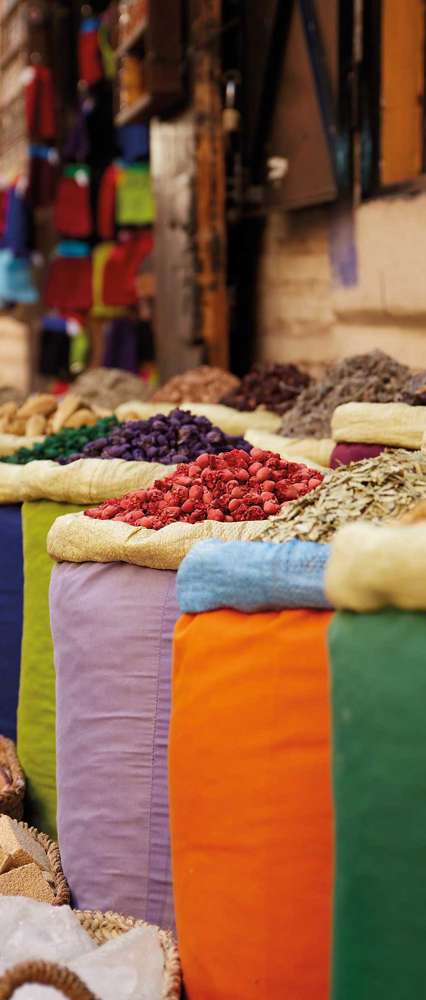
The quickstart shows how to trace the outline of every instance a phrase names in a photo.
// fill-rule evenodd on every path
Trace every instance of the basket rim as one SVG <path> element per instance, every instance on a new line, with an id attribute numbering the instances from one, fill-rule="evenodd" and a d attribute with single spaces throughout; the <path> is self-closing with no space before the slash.
<path id="1" fill-rule="evenodd" d="M 39 831 L 25 822 L 21 821 L 17 821 L 19 827 L 27 831 L 33 838 L 37 842 L 43 847 L 47 855 L 52 876 L 54 880 L 55 898 L 51 905 L 55 906 L 70 905 L 70 891 L 63 872 L 59 848 L 58 844 L 54 841 L 46 834 Z"/>
<path id="2" fill-rule="evenodd" d="M 181 993 L 181 965 L 177 945 L 173 935 L 170 931 L 164 931 L 157 926 L 137 918 L 127 917 L 113 911 L 73 910 L 84 929 L 100 944 L 99 936 L 107 935 L 110 929 L 110 938 L 120 935 L 135 927 L 144 927 L 154 929 L 158 934 L 160 945 L 162 949 L 164 958 L 164 984 L 161 1000 L 179 1000 Z"/>

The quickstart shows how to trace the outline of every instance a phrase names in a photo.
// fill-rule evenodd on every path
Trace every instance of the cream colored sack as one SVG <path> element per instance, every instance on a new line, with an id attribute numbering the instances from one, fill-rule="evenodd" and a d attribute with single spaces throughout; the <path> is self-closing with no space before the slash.
<path id="1" fill-rule="evenodd" d="M 247 428 L 253 428 L 273 432 L 279 429 L 281 418 L 270 411 L 259 409 L 253 412 L 241 412 L 220 404 L 208 404 L 184 402 L 178 405 L 180 409 L 190 410 L 195 416 L 206 416 L 214 426 L 218 426 L 224 432 L 233 435 L 243 436 Z M 145 403 L 138 401 L 133 401 L 119 406 L 116 411 L 116 416 L 120 421 L 136 419 L 147 419 L 159 413 L 167 414 L 178 407 L 175 403 Z"/>
<path id="2" fill-rule="evenodd" d="M 426 610 L 426 523 L 407 525 L 375 525 L 365 522 L 358 522 L 338 530 L 331 544 L 331 552 L 325 575 L 325 589 L 327 597 L 333 606 L 360 612 L 368 612 L 391 606 L 411 611 Z"/>
<path id="3" fill-rule="evenodd" d="M 95 520 L 82 513 L 70 514 L 57 518 L 49 532 L 47 540 L 47 549 L 50 556 L 57 561 L 80 562 L 124 562 L 150 568 L 176 570 L 185 556 L 198 541 L 215 538 L 225 541 L 251 540 L 267 522 L 265 521 L 229 523 L 214 522 L 209 520 L 192 525 L 181 523 L 169 525 L 157 531 L 128 525 L 124 522 Z"/>
<path id="4" fill-rule="evenodd" d="M 310 467 L 322 471 L 330 466 L 331 454 L 335 443 L 330 439 L 317 439 L 311 438 L 301 439 L 287 438 L 257 430 L 247 429 L 244 436 L 253 446 L 278 453 L 283 458 L 288 461 L 305 463 Z"/>
<path id="5" fill-rule="evenodd" d="M 31 437 L 25 436 L 20 436 L 4 433 L 0 433 L 0 457 L 8 456 L 13 454 L 22 447 L 32 448 L 34 444 L 41 443 L 45 440 L 45 436 L 35 436 Z"/>
<path id="6" fill-rule="evenodd" d="M 372 403 L 350 402 L 337 407 L 332 418 L 332 434 L 334 441 L 352 443 L 380 444 L 411 449 L 420 449 L 426 428 L 426 407 L 413 407 L 403 403 Z"/>
<path id="7" fill-rule="evenodd" d="M 79 504 L 98 503 L 113 497 L 122 495 L 133 490 L 149 487 L 157 479 L 161 479 L 175 471 L 176 466 L 137 461 L 131 462 L 118 459 L 105 460 L 94 458 L 78 460 L 68 465 L 62 466 L 52 461 L 35 461 L 22 466 L 5 464 L 0 464 L 0 504 L 21 502 L 40 499 Z"/>

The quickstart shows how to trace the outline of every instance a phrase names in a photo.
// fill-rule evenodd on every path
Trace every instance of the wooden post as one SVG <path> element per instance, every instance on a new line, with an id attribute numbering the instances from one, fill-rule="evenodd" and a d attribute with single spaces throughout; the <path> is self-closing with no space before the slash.
<path id="1" fill-rule="evenodd" d="M 220 41 L 221 37 L 221 0 L 193 0 L 193 15 L 191 29 L 193 108 L 195 124 L 195 228 L 194 239 L 195 261 L 195 278 L 201 328 L 199 332 L 207 347 L 209 363 L 227 368 L 229 358 L 227 293 L 226 288 L 226 230 L 225 207 L 225 173 L 222 113 Z"/>

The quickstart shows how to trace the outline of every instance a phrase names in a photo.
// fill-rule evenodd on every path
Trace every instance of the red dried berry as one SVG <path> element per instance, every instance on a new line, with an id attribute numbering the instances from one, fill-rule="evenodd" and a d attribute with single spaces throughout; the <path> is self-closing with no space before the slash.
<path id="1" fill-rule="evenodd" d="M 263 508 L 264 512 L 269 516 L 278 513 L 280 506 L 276 501 L 268 501 L 264 503 Z"/>
<path id="2" fill-rule="evenodd" d="M 203 496 L 203 489 L 201 486 L 197 485 L 193 485 L 189 490 L 189 498 L 192 499 L 201 499 Z"/>
<path id="3" fill-rule="evenodd" d="M 260 482 L 262 483 L 270 479 L 270 473 L 268 469 L 263 467 L 261 467 L 256 474 L 256 479 Z"/>
<path id="4" fill-rule="evenodd" d="M 249 474 L 247 470 L 245 469 L 239 469 L 237 470 L 236 471 L 235 476 L 239 482 L 247 482 L 249 479 Z"/>
<path id="5" fill-rule="evenodd" d="M 220 509 L 216 508 L 210 508 L 207 512 L 207 517 L 209 520 L 220 521 L 224 521 L 224 515 Z"/>
<path id="6" fill-rule="evenodd" d="M 187 499 L 182 505 L 182 512 L 186 514 L 188 513 L 192 513 L 194 509 L 194 501 L 190 499 Z"/>
<path id="7" fill-rule="evenodd" d="M 282 503 L 303 495 L 320 484 L 323 477 L 301 465 L 284 461 L 279 455 L 253 448 L 250 456 L 237 448 L 231 452 L 218 455 L 202 455 L 189 465 L 181 463 L 175 472 L 163 480 L 157 480 L 151 489 L 135 491 L 120 499 L 114 498 L 86 512 L 89 517 L 106 520 L 110 519 L 155 530 L 176 522 L 194 524 L 208 519 L 223 522 L 259 520 L 277 513 Z"/>
<path id="8" fill-rule="evenodd" d="M 144 527 L 144 528 L 151 529 L 154 527 L 154 520 L 156 520 L 152 517 L 147 517 L 149 516 L 141 518 L 140 525 Z"/>

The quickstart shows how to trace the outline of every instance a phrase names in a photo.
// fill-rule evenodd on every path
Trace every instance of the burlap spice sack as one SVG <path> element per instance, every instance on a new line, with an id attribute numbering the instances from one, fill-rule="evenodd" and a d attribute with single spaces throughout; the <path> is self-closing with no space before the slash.
<path id="1" fill-rule="evenodd" d="M 219 404 L 192 403 L 188 401 L 184 401 L 181 406 L 197 416 L 206 416 L 214 426 L 218 427 L 223 431 L 232 435 L 246 436 L 246 432 L 250 429 L 257 429 L 273 433 L 277 430 L 280 422 L 277 415 L 266 410 L 259 409 L 251 413 L 240 412 Z M 175 403 L 140 403 L 136 401 L 132 401 L 117 408 L 116 415 L 119 421 L 139 419 L 147 419 L 159 413 L 164 414 L 170 413 L 175 407 Z"/>
<path id="2" fill-rule="evenodd" d="M 121 495 L 130 490 L 143 488 L 150 485 L 157 479 L 162 479 L 173 471 L 174 466 L 165 466 L 158 463 L 138 462 L 129 462 L 119 459 L 81 459 L 69 465 L 60 465 L 52 461 L 32 462 L 24 466 L 0 464 L 0 504 L 46 499 L 65 503 L 86 504 L 96 503 L 107 499 L 112 495 Z"/>
<path id="3" fill-rule="evenodd" d="M 152 400 L 158 402 L 169 402 L 180 403 L 184 401 L 191 402 L 219 403 L 224 396 L 239 387 L 240 381 L 237 377 L 222 369 L 206 365 L 202 365 L 181 375 L 177 375 L 170 379 L 153 394 Z"/>
<path id="4" fill-rule="evenodd" d="M 330 759 L 330 713 L 326 644 L 330 613 L 299 610 L 253 614 L 224 610 L 180 618 L 175 629 L 172 704 L 169 758 L 171 834 L 177 932 L 188 1000 L 290 1000 L 329 1000 L 332 891 L 333 834 Z"/>
<path id="5" fill-rule="evenodd" d="M 361 403 L 354 402 L 340 406 L 335 410 L 332 420 L 332 434 L 334 441 L 351 443 L 380 444 L 413 450 L 421 448 L 423 437 L 426 430 L 426 407 L 415 407 L 402 403 Z"/>
<path id="6" fill-rule="evenodd" d="M 0 457 L 8 456 L 14 454 L 19 449 L 24 447 L 31 448 L 34 444 L 41 443 L 45 440 L 45 435 L 31 436 L 21 436 L 10 434 L 0 433 Z"/>
<path id="7" fill-rule="evenodd" d="M 49 553 L 58 561 L 80 562 L 84 560 L 108 562 L 120 560 L 151 568 L 176 569 L 193 544 L 201 539 L 215 537 L 226 540 L 251 539 L 253 532 L 295 498 L 321 488 L 323 477 L 321 473 L 296 463 L 288 463 L 275 454 L 257 449 L 234 449 L 218 455 L 201 454 L 191 463 L 179 463 L 175 472 L 154 484 L 153 488 L 134 491 L 120 497 L 112 498 L 86 512 L 82 518 L 64 519 L 54 527 L 48 541 Z"/>
<path id="8" fill-rule="evenodd" d="M 82 514 L 66 515 L 57 519 L 48 534 L 47 545 L 49 555 L 56 561 L 81 562 L 124 562 L 155 569 L 177 569 L 185 556 L 198 541 L 214 538 L 226 541 L 251 540 L 259 533 L 259 529 L 270 521 L 223 523 L 208 520 L 195 524 L 173 523 L 157 531 L 129 525 L 122 522 L 94 520 Z"/>
<path id="9" fill-rule="evenodd" d="M 326 593 L 333 606 L 360 612 L 374 611 L 390 606 L 412 611 L 417 610 L 426 610 L 426 524 L 424 520 L 417 523 L 380 525 L 359 522 L 342 528 L 333 539 L 325 579 Z"/>
<path id="10" fill-rule="evenodd" d="M 292 438 L 284 438 L 277 434 L 272 434 L 254 429 L 248 429 L 245 434 L 246 439 L 254 446 L 275 452 L 288 460 L 305 462 L 311 467 L 323 470 L 330 466 L 331 456 L 334 446 L 332 439 L 322 439 L 308 438 L 304 439 Z"/>

